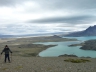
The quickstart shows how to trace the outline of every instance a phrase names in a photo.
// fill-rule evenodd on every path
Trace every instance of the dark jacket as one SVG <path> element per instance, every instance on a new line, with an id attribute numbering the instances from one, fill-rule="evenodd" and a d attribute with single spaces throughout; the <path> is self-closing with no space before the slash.
<path id="1" fill-rule="evenodd" d="M 4 48 L 1 53 L 1 55 L 4 51 L 6 53 L 4 54 L 9 54 L 9 52 L 12 53 L 12 51 L 8 48 Z"/>

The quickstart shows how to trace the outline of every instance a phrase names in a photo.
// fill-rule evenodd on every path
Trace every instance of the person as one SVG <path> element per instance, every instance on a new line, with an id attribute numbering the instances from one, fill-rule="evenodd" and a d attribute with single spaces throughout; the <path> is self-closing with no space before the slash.
<path id="1" fill-rule="evenodd" d="M 6 62 L 6 58 L 7 60 L 7 57 L 10 64 L 9 52 L 12 54 L 12 52 L 8 46 L 6 44 L 5 47 L 2 51 L 1 54 L 2 55 L 4 51 L 5 53 L 5 64 Z"/>

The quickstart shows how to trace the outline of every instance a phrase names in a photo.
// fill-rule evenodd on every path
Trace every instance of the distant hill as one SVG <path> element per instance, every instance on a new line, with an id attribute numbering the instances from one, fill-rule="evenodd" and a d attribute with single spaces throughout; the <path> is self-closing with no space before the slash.
<path id="1" fill-rule="evenodd" d="M 96 36 L 96 25 L 92 26 L 91 26 L 87 28 L 87 29 L 83 31 L 75 32 L 65 35 L 63 36 L 71 36 L 75 37 L 82 36 Z"/>
<path id="2" fill-rule="evenodd" d="M 33 36 L 31 37 L 36 36 L 53 36 L 54 34 L 54 37 L 58 37 L 55 35 L 59 35 L 63 33 L 64 35 L 64 32 L 58 32 L 54 33 L 49 33 L 37 34 L 31 34 L 19 35 L 9 35 L 11 34 L 7 35 L 0 34 L 0 38 L 10 38 L 23 37 L 29 37 Z"/>
<path id="3" fill-rule="evenodd" d="M 0 33 L 0 38 L 10 38 L 15 36 L 13 35 L 1 35 Z"/>
<path id="4" fill-rule="evenodd" d="M 96 39 L 92 40 L 85 41 L 84 45 L 79 49 L 88 50 L 95 50 L 96 52 Z"/>

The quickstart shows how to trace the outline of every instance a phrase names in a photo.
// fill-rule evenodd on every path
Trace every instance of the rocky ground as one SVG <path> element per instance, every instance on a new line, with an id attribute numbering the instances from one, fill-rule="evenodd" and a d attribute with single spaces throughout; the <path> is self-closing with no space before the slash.
<path id="1" fill-rule="evenodd" d="M 2 57 L 0 59 L 0 72 L 96 72 L 96 59 L 94 58 L 95 59 L 89 58 L 86 59 L 91 61 L 90 62 L 82 63 L 76 63 L 66 62 L 63 60 L 71 58 L 75 59 L 78 57 L 28 57 L 14 56 L 12 58 L 12 62 L 10 63 L 7 62 L 7 63 L 2 62 L 4 61 L 4 55 L 2 55 Z"/>

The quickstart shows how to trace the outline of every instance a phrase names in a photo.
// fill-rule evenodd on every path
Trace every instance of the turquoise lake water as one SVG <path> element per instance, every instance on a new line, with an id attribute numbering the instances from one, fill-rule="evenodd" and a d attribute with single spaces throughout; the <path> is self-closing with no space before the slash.
<path id="1" fill-rule="evenodd" d="M 69 46 L 67 45 L 80 43 L 87 40 L 96 39 L 96 36 L 92 36 L 88 37 L 63 37 L 66 38 L 75 38 L 81 41 L 73 41 L 59 42 L 40 42 L 36 44 L 40 44 L 49 45 L 49 44 L 54 45 L 54 44 L 58 46 L 52 47 L 51 47 L 39 53 L 39 56 L 44 57 L 56 57 L 60 55 L 67 54 L 73 54 L 78 56 L 79 57 L 83 57 L 81 56 L 85 57 L 89 57 L 96 58 L 96 51 L 86 50 L 84 50 L 80 49 L 80 46 L 71 47 L 67 47 Z"/>

